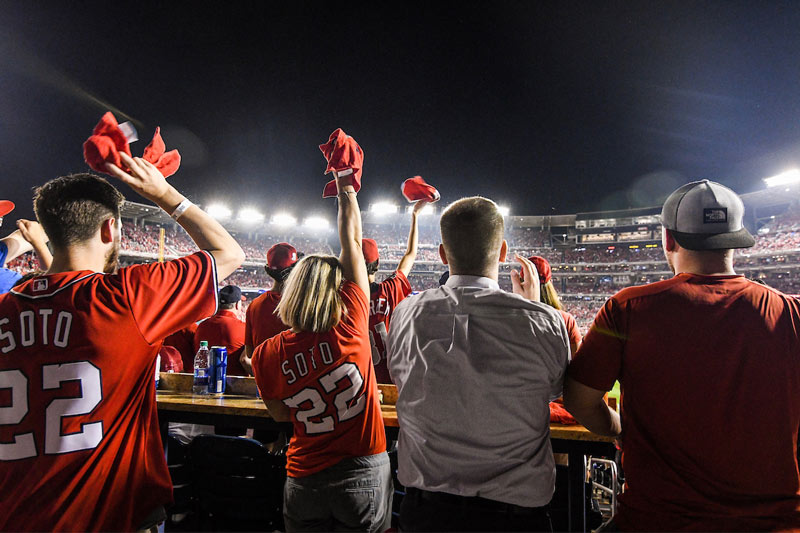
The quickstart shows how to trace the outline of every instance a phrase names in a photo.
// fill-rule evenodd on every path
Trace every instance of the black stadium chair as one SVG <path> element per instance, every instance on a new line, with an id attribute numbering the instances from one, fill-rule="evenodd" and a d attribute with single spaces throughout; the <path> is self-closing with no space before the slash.
<path id="1" fill-rule="evenodd" d="M 200 435 L 193 440 L 189 448 L 189 461 L 191 466 L 194 497 L 198 529 L 208 531 L 266 531 L 283 530 L 282 505 L 283 488 L 285 480 L 285 455 L 272 455 L 257 441 L 245 438 L 215 435 Z"/>
<path id="2" fill-rule="evenodd" d="M 188 445 L 182 443 L 171 434 L 168 438 L 168 454 L 167 459 L 169 471 L 173 487 L 173 505 L 166 508 L 167 516 L 165 531 L 193 531 L 197 529 L 194 511 L 193 491 L 191 469 L 188 463 Z"/>

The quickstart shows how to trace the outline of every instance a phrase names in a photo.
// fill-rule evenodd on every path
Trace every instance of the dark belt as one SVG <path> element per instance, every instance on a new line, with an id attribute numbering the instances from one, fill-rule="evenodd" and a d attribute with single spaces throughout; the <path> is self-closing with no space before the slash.
<path id="1" fill-rule="evenodd" d="M 412 487 L 407 487 L 406 492 L 407 496 L 436 504 L 441 504 L 466 508 L 479 509 L 483 511 L 506 514 L 523 515 L 543 515 L 547 513 L 547 507 L 526 507 L 475 496 L 471 497 L 457 495 L 441 492 L 437 492 L 429 491 Z"/>

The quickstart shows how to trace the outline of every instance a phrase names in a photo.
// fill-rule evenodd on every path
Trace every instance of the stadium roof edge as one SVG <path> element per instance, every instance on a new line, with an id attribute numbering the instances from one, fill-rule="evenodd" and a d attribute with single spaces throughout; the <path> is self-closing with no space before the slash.
<path id="1" fill-rule="evenodd" d="M 632 208 L 620 210 L 601 211 L 578 213 L 575 216 L 576 220 L 607 219 L 605 218 L 619 218 L 660 214 L 662 209 L 661 206 L 651 206 L 653 207 Z"/>

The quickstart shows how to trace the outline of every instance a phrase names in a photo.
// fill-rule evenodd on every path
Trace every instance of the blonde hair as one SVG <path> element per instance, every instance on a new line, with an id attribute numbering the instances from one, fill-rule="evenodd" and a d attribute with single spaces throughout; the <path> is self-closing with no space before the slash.
<path id="1" fill-rule="evenodd" d="M 294 267 L 284 284 L 281 299 L 276 309 L 276 313 L 284 323 L 296 331 L 306 331 L 318 333 L 328 331 L 338 324 L 346 310 L 339 292 L 343 277 L 343 271 L 338 259 L 332 255 L 312 254 L 301 259 Z"/>
<path id="2" fill-rule="evenodd" d="M 563 310 L 563 306 L 561 303 L 552 281 L 540 285 L 540 296 L 541 302 L 558 310 Z"/>

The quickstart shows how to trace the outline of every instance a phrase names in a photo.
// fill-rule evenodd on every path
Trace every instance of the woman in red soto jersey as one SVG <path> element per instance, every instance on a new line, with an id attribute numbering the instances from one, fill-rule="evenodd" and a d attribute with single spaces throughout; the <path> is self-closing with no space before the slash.
<path id="1" fill-rule="evenodd" d="M 292 422 L 294 431 L 287 454 L 287 479 L 284 490 L 284 518 L 287 531 L 329 531 L 345 529 L 382 532 L 390 526 L 393 489 L 368 331 L 369 305 L 369 283 L 361 249 L 361 219 L 355 189 L 337 177 L 339 210 L 338 225 L 342 251 L 340 257 L 312 254 L 298 262 L 286 281 L 277 311 L 282 321 L 291 328 L 259 345 L 254 351 L 252 362 L 255 377 L 265 403 L 275 420 Z"/>

